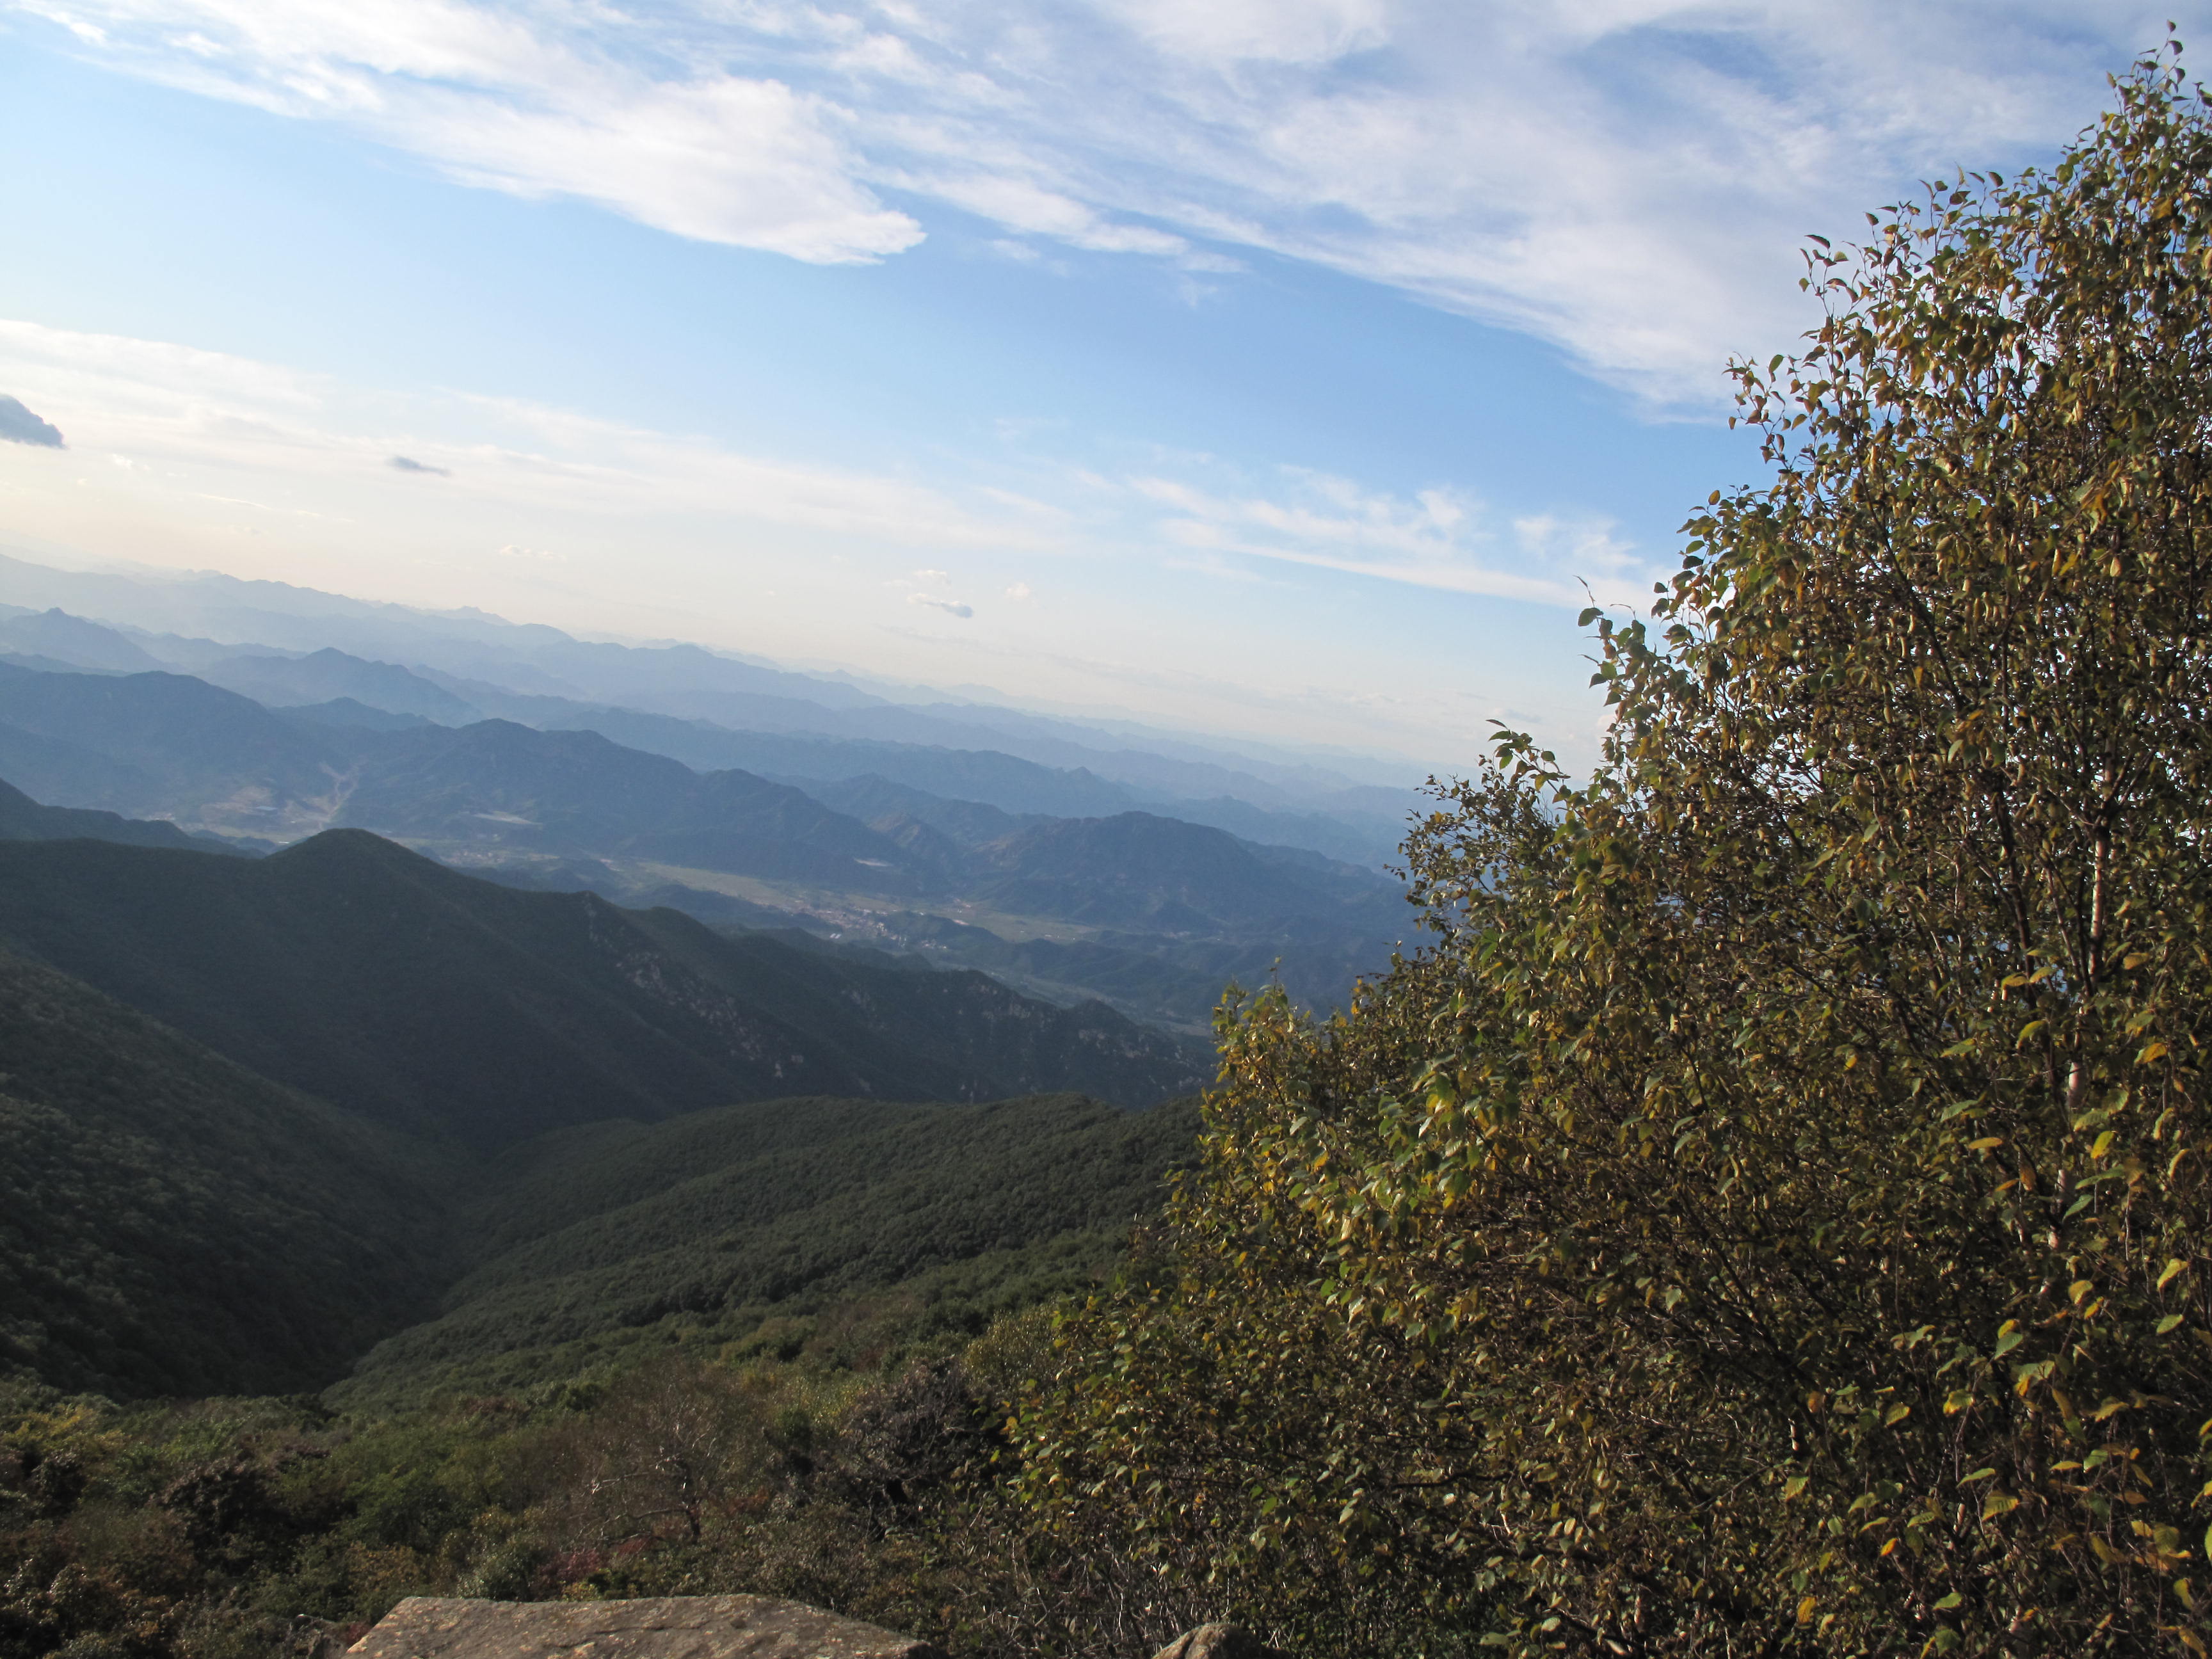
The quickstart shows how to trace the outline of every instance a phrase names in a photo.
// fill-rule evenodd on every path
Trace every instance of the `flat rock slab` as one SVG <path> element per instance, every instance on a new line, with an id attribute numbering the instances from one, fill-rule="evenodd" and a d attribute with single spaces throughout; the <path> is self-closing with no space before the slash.
<path id="1" fill-rule="evenodd" d="M 790 1601 L 747 1595 L 607 1601 L 522 1602 L 420 1597 L 405 1599 L 347 1651 L 363 1659 L 945 1659 L 939 1650 L 924 1642 Z"/>

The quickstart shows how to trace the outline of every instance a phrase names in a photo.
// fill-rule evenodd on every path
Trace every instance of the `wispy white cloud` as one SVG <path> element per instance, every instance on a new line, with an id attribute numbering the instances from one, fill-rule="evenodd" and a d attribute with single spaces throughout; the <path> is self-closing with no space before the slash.
<path id="1" fill-rule="evenodd" d="M 1435 653 L 1407 684 L 1403 629 L 1340 629 L 1347 608 L 1433 618 L 1448 594 L 1509 594 L 1571 606 L 1578 574 L 1627 581 L 1638 555 L 1570 511 L 1513 521 L 1448 488 L 1400 495 L 1311 471 L 1240 471 L 1218 458 L 1162 450 L 1108 472 L 1010 454 L 986 433 L 965 459 L 939 447 L 936 488 L 891 472 L 810 465 L 532 404 L 433 390 L 398 395 L 217 352 L 0 320 L 0 381 L 68 429 L 70 449 L 0 446 L 0 489 L 10 534 L 173 568 L 210 568 L 441 608 L 465 605 L 589 631 L 694 638 L 767 654 L 853 664 L 925 683 L 973 680 L 978 662 L 1006 665 L 1016 693 L 1353 744 L 1388 739 L 1446 755 L 1507 707 L 1540 706 L 1547 743 L 1588 747 L 1578 667 L 1562 678 L 1522 646 L 1544 630 L 1522 627 L 1472 664 Z M 1213 605 L 1198 570 L 1244 580 L 1237 605 Z M 428 477 L 390 465 L 395 454 L 449 475 Z M 1201 685 L 1179 665 L 1202 659 L 1213 677 Z M 1571 639 L 1571 609 L 1547 625 Z"/>
<path id="2" fill-rule="evenodd" d="M 1182 478 L 1151 475 L 1130 479 L 1132 493 L 1161 509 L 1156 532 L 1174 545 L 1205 557 L 1269 561 L 1333 570 L 1390 583 L 1566 605 L 1595 593 L 1605 603 L 1634 603 L 1649 592 L 1649 579 L 1633 550 L 1618 539 L 1609 522 L 1551 515 L 1525 517 L 1500 526 L 1481 503 L 1454 489 L 1429 489 L 1408 498 L 1372 490 L 1349 480 L 1307 471 L 1283 468 L 1278 490 L 1227 493 Z"/>
<path id="3" fill-rule="evenodd" d="M 871 260 L 915 245 L 923 231 L 909 216 L 885 208 L 858 177 L 843 109 L 771 76 L 739 75 L 653 51 L 653 42 L 605 9 L 558 6 L 506 9 L 463 0 L 372 0 L 339 6 L 313 0 L 21 0 L 15 8 L 61 22 L 100 60 L 169 84 L 295 117 L 341 121 L 429 161 L 461 181 L 525 195 L 580 197 L 684 238 L 758 248 L 822 264 Z"/>
<path id="4" fill-rule="evenodd" d="M 1553 341 L 1588 368 L 1660 403 L 1710 399 L 1729 351 L 1765 351 L 1803 325 L 1795 248 L 1805 231 L 1848 234 L 1862 210 L 1957 162 L 2009 166 L 2070 136 L 2106 96 L 2100 76 L 2157 40 L 2174 8 L 2123 0 L 1958 0 L 1942 5 L 1771 0 L 1091 0 L 1053 6 L 980 0 L 687 0 L 649 11 L 535 0 L 0 0 L 62 25 L 96 62 L 293 116 L 343 121 L 477 185 L 590 200 L 678 234 L 831 262 L 879 258 L 914 245 L 935 205 L 957 207 L 1026 239 L 996 243 L 1016 258 L 1039 240 L 1223 270 L 1245 246 L 1320 263 Z"/>
<path id="5" fill-rule="evenodd" d="M 437 499 L 653 520 L 680 514 L 703 514 L 870 538 L 903 547 L 1033 549 L 1053 544 L 1033 521 L 963 504 L 948 493 L 899 478 L 744 454 L 703 439 L 647 430 L 517 400 L 434 392 L 404 399 L 365 394 L 331 380 L 228 355 L 0 319 L 0 374 L 68 420 L 81 447 L 173 466 L 209 465 L 307 486 L 367 486 L 374 479 L 410 493 L 422 474 L 440 474 Z"/>
<path id="6" fill-rule="evenodd" d="M 1285 467 L 1252 479 L 1212 456 L 1160 451 L 1146 471 L 1117 480 L 1079 469 L 1025 472 L 1014 489 L 990 481 L 988 452 L 957 488 L 741 453 L 703 438 L 640 428 L 535 403 L 450 392 L 373 395 L 322 376 L 176 345 L 0 320 L 0 377 L 67 425 L 77 449 L 118 458 L 155 489 L 167 477 L 189 495 L 272 513 L 318 514 L 509 510 L 641 526 L 678 519 L 776 527 L 842 538 L 893 562 L 873 580 L 907 592 L 908 603 L 969 617 L 973 606 L 949 596 L 955 560 L 1031 553 L 1125 562 L 1150 554 L 1229 570 L 1257 562 L 1336 570 L 1392 583 L 1574 605 L 1589 586 L 1613 600 L 1646 591 L 1650 575 L 1607 524 L 1564 510 L 1505 521 L 1465 492 L 1442 486 L 1401 496 L 1324 472 Z M 494 542 L 506 557 L 533 556 L 526 542 Z M 1031 597 L 1026 580 L 1006 588 L 1016 602 Z"/>

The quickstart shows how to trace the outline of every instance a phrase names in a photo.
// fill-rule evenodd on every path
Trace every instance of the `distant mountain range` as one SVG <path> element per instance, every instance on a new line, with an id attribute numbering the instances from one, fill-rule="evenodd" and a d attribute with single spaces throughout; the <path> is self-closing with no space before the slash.
<path id="1" fill-rule="evenodd" d="M 176 823 L 264 851 L 330 827 L 361 826 L 516 885 L 592 890 L 618 901 L 672 904 L 718 924 L 793 925 L 981 968 L 1058 1001 L 1103 995 L 1133 1017 L 1200 1030 L 1230 976 L 1251 984 L 1278 971 L 1296 996 L 1322 1005 L 1340 1000 L 1355 974 L 1383 966 L 1408 917 L 1395 882 L 1309 851 L 1245 842 L 1218 829 L 1140 811 L 1073 819 L 942 796 L 874 772 L 803 787 L 732 767 L 705 772 L 585 729 L 541 729 L 501 718 L 446 726 L 417 713 L 372 710 L 351 696 L 276 709 L 197 677 L 169 672 L 54 672 L 0 664 L 0 774 L 44 800 Z M 312 689 L 392 692 L 389 677 L 355 675 L 350 659 L 324 653 Z M 1038 769 L 1000 755 L 964 757 L 984 769 Z M 788 747 L 794 740 L 723 733 L 732 746 Z"/>
<path id="2" fill-rule="evenodd" d="M 452 703 L 535 725 L 581 726 L 709 770 L 730 767 L 820 781 L 875 771 L 942 795 L 1062 816 L 1098 816 L 1136 807 L 1368 864 L 1389 858 L 1421 799 L 1410 787 L 1424 769 L 1337 756 L 1326 760 L 1183 736 L 1122 722 L 1077 720 L 783 670 L 684 645 L 633 647 L 583 641 L 549 627 L 513 624 L 478 612 L 434 613 L 215 574 L 82 573 L 0 556 L 0 653 L 113 672 L 163 665 L 207 675 L 266 702 L 320 703 L 343 696 L 379 708 L 466 724 Z M 689 752 L 675 744 L 711 742 L 715 731 L 805 738 L 776 766 L 762 752 Z M 972 762 L 929 758 L 990 754 L 1018 763 L 1019 799 L 979 793 L 987 775 Z M 37 614 L 55 609 L 127 629 L 116 641 L 96 641 Z M 617 732 L 599 723 L 624 713 L 660 721 Z M 280 664 L 293 659 L 313 665 L 289 679 Z M 852 744 L 882 745 L 866 759 Z"/>
<path id="3" fill-rule="evenodd" d="M 1231 978 L 1326 1006 L 1386 962 L 1411 913 L 1378 871 L 1418 799 L 1374 772 L 797 673 L 686 646 L 611 646 L 472 613 L 435 615 L 266 583 L 69 573 L 0 557 L 0 1375 L 125 1396 L 320 1388 L 361 1364 L 335 1398 L 390 1405 L 442 1388 L 496 1393 L 695 1340 L 731 1355 L 835 1351 L 843 1297 L 911 1332 L 980 1329 L 993 1312 L 1088 1282 L 1189 1158 L 1212 1056 L 1196 1032 Z"/>

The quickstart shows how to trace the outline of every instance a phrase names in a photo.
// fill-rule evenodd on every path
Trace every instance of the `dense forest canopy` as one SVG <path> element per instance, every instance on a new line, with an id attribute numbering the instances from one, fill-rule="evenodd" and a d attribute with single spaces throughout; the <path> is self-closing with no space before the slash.
<path id="1" fill-rule="evenodd" d="M 1646 621 L 1590 615 L 1614 720 L 1601 766 L 1580 783 L 1517 736 L 1408 845 L 1437 942 L 1319 1029 L 1267 996 L 1230 1013 L 1204 1155 L 1142 1269 L 1070 1328 L 1064 1373 L 1024 1411 L 1028 1489 L 1069 1537 L 1102 1538 L 1272 1619 L 1315 1650 L 1425 1651 L 1482 1640 L 1509 1653 L 2204 1653 L 2212 1346 L 2203 1044 L 2212 1036 L 2212 118 L 2172 47 L 2117 82 L 2118 105 L 2048 173 L 1964 175 L 1871 221 L 1865 245 L 1809 254 L 1827 319 L 1799 356 L 1738 367 L 1742 417 L 1764 434 L 1772 483 L 1712 496 Z"/>

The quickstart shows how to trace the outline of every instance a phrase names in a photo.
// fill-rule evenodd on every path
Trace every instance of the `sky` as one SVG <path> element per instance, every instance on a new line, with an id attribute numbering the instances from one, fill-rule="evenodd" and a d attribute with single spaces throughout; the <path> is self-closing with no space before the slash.
<path id="1" fill-rule="evenodd" d="M 2212 5 L 1480 0 L 704 0 L 658 6 L 595 0 L 0 0 L 0 534 L 47 562 L 210 568 L 439 608 L 473 606 L 601 638 L 672 638 L 1012 702 L 1465 769 L 1501 721 L 1587 765 L 1603 729 L 1576 613 L 1589 601 L 1633 606 L 1676 559 L 1679 524 L 1710 492 L 1759 477 L 1756 444 L 1726 426 L 1728 359 L 1785 349 L 1817 317 L 1797 283 L 1807 234 L 1848 240 L 1873 210 L 1947 170 L 2046 161 L 2105 105 L 2106 76 Z"/>

